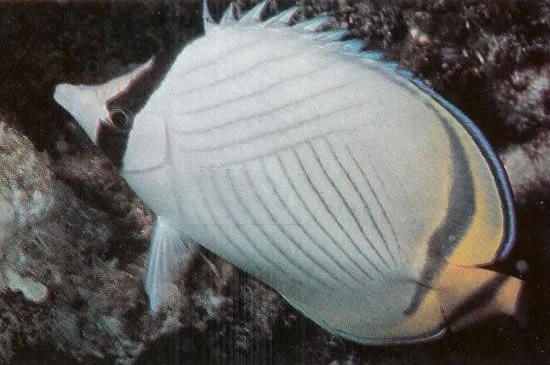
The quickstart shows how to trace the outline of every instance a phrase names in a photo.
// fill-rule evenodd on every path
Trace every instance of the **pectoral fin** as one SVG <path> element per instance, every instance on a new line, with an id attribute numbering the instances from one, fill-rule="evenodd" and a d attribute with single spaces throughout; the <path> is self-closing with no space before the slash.
<path id="1" fill-rule="evenodd" d="M 193 242 L 185 241 L 182 237 L 179 231 L 173 228 L 167 220 L 158 216 L 152 235 L 145 284 L 145 289 L 149 297 L 150 308 L 152 312 L 156 312 L 167 298 L 169 286 L 176 277 L 177 273 L 185 269 L 186 264 L 190 262 L 196 252 L 197 245 Z"/>

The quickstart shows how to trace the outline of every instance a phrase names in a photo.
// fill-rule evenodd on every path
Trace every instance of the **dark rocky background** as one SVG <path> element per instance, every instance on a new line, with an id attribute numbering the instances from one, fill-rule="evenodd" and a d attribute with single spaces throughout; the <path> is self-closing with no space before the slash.
<path id="1" fill-rule="evenodd" d="M 200 34 L 200 2 L 185 0 L 61 0 L 23 1 L 0 1 L 0 311 L 0 363 L 11 364 L 195 364 L 324 364 L 328 365 L 467 364 L 550 364 L 550 313 L 550 86 L 550 0 L 366 0 L 360 1 L 313 0 L 302 2 L 301 18 L 327 13 L 336 15 L 330 26 L 348 27 L 353 36 L 364 38 L 367 49 L 380 49 L 387 60 L 394 60 L 422 77 L 427 83 L 474 119 L 498 151 L 509 172 L 517 202 L 519 227 L 517 247 L 510 260 L 494 268 L 524 277 L 528 281 L 530 326 L 525 329 L 502 317 L 428 344 L 390 347 L 359 346 L 331 336 L 295 312 L 277 294 L 203 249 L 192 263 L 191 271 L 181 274 L 179 300 L 156 316 L 149 315 L 142 285 L 148 240 L 154 216 L 122 181 L 115 170 L 52 99 L 54 85 L 61 82 L 83 83 L 104 82 L 157 54 L 157 80 L 184 44 Z M 150 88 L 137 86 L 122 102 L 136 109 Z M 271 1 L 269 13 L 275 13 L 291 5 L 291 1 Z M 228 2 L 210 1 L 214 16 L 219 16 Z M 252 5 L 250 1 L 238 0 L 236 10 L 240 14 Z M 528 264 L 528 269 L 517 270 L 517 260 Z"/>

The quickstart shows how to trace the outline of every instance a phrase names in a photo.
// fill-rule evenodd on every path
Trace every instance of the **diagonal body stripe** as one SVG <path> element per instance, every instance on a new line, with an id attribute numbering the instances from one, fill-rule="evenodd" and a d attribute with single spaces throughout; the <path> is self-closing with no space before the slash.
<path id="1" fill-rule="evenodd" d="M 348 146 L 345 147 L 348 157 L 353 161 L 354 167 L 358 170 L 363 181 L 368 188 L 369 192 L 373 197 L 383 217 L 390 229 L 395 243 L 400 253 L 400 257 L 406 261 L 408 261 L 407 255 L 405 255 L 404 250 L 400 241 L 398 237 L 394 226 L 391 219 L 389 217 L 387 212 L 371 182 L 364 170 L 364 169 L 359 163 L 354 155 Z M 364 193 L 361 193 L 362 199 L 365 201 Z"/>
<path id="2" fill-rule="evenodd" d="M 295 181 L 291 178 L 290 174 L 282 160 L 280 155 L 276 156 L 278 164 L 282 167 L 285 179 L 289 181 L 292 191 L 298 198 L 307 211 L 309 215 L 314 221 L 319 229 L 329 238 L 331 243 L 357 268 L 368 280 L 372 280 L 375 278 L 366 271 L 363 267 L 350 253 L 343 249 L 337 240 L 324 226 L 319 220 L 316 213 L 311 209 L 309 201 L 303 197 L 298 191 Z M 310 181 L 308 181 L 308 187 L 317 193 L 312 185 Z M 320 197 L 318 201 L 322 201 Z M 307 174 L 304 170 L 307 179 Z"/>
<path id="3" fill-rule="evenodd" d="M 271 106 L 262 111 L 258 112 L 254 109 L 251 109 L 252 113 L 248 115 L 240 115 L 234 118 L 224 121 L 223 123 L 212 126 L 205 127 L 188 130 L 176 130 L 175 132 L 182 135 L 187 135 L 191 136 L 205 133 L 208 134 L 218 130 L 230 127 L 238 123 L 245 124 L 261 117 L 267 117 L 274 113 L 285 110 L 288 108 L 297 106 L 306 102 L 316 97 L 332 91 L 337 91 L 350 85 L 350 81 L 347 81 L 322 89 L 318 91 L 274 107 Z M 253 97 L 257 98 L 262 93 L 269 91 L 274 91 L 271 89 L 265 89 L 261 92 L 255 93 Z M 296 81 L 295 79 L 291 79 L 292 83 Z"/>
<path id="4" fill-rule="evenodd" d="M 277 80 L 272 82 L 268 85 L 263 86 L 260 90 L 256 88 L 242 92 L 238 95 L 229 95 L 220 101 L 216 101 L 213 103 L 189 109 L 180 109 L 181 112 L 190 115 L 197 114 L 204 111 L 210 110 L 238 102 L 254 96 L 254 97 L 259 96 L 277 87 L 284 88 L 286 84 L 291 84 L 302 79 L 314 77 L 316 74 L 330 69 L 330 64 L 323 64 L 305 72 L 303 70 L 294 74 L 289 74 L 282 77 Z M 228 86 L 232 84 L 224 84 Z M 222 82 L 221 84 L 218 85 L 224 85 Z"/>
<path id="5" fill-rule="evenodd" d="M 210 155 L 202 153 L 190 153 L 189 156 L 193 156 L 193 159 L 202 159 L 202 164 L 207 168 L 229 168 L 240 165 L 244 163 L 268 157 L 274 156 L 281 153 L 295 149 L 304 144 L 300 137 L 298 140 L 290 142 L 286 141 L 281 141 L 280 145 L 276 148 L 269 148 L 265 151 L 254 151 L 254 153 L 248 154 L 245 157 L 233 158 L 223 155 L 221 159 L 217 156 L 209 159 Z M 338 130 L 312 134 L 312 138 L 322 137 L 348 132 L 347 130 Z M 130 170 L 129 173 L 135 173 L 140 171 Z M 155 169 L 159 167 L 154 167 L 151 169 Z"/>
<path id="6" fill-rule="evenodd" d="M 247 244 L 247 247 L 241 247 L 240 243 L 242 240 L 236 241 L 235 238 L 225 231 L 219 220 L 215 219 L 216 226 L 218 226 L 224 238 L 226 238 L 228 244 L 243 254 L 243 256 L 248 258 L 251 263 L 255 263 L 258 257 L 274 269 L 281 275 L 287 278 L 290 282 L 299 283 L 301 282 L 289 275 L 285 269 L 278 263 L 262 253 L 262 248 L 258 246 L 257 241 L 254 239 L 247 233 L 245 228 L 235 220 L 235 216 L 232 211 L 220 190 L 219 183 L 219 177 L 214 176 L 213 171 L 211 177 L 212 177 L 214 184 L 215 197 L 218 199 L 219 204 L 230 219 L 233 226 L 244 239 Z M 218 205 L 214 205 L 206 198 L 204 194 L 201 194 L 202 202 L 207 206 L 209 206 L 209 212 L 210 216 L 215 218 L 217 213 L 222 213 L 217 209 Z M 258 267 L 257 272 L 265 276 L 265 270 Z M 256 256 L 252 256 L 248 253 L 251 248 Z M 223 254 L 227 256 L 227 250 L 223 250 Z M 237 194 L 234 190 L 233 194 Z"/>
<path id="7" fill-rule="evenodd" d="M 386 276 L 385 270 L 383 270 L 369 257 L 363 251 L 358 245 L 356 241 L 351 237 L 349 233 L 343 225 L 341 221 L 335 216 L 330 206 L 325 199 L 324 199 L 319 187 L 313 182 L 307 169 L 306 169 L 302 160 L 296 151 L 292 151 L 294 157 L 298 163 L 306 178 L 309 185 L 313 190 L 318 200 L 320 201 L 324 208 L 326 213 L 332 218 L 332 220 L 338 227 L 345 236 L 348 241 L 354 249 L 356 253 L 360 256 L 376 271 L 383 277 Z"/>
<path id="8" fill-rule="evenodd" d="M 298 56 L 303 56 L 312 53 L 310 49 L 306 48 L 296 52 L 293 50 L 290 52 L 259 60 L 253 64 L 241 70 L 230 75 L 225 75 L 217 80 L 197 87 L 186 90 L 179 91 L 177 95 L 179 97 L 184 97 L 190 94 L 200 92 L 204 93 L 208 93 L 212 87 L 226 82 L 230 82 L 236 79 L 241 78 L 251 71 L 267 66 L 268 66 L 272 63 L 277 63 L 281 61 L 287 60 L 291 56 L 295 57 Z M 195 110 L 190 113 L 196 112 Z"/>
<path id="9" fill-rule="evenodd" d="M 270 175 L 264 158 L 261 161 L 263 169 L 271 190 L 278 200 L 283 206 L 286 212 L 292 219 L 293 224 L 300 229 L 310 242 L 314 246 L 325 255 L 330 258 L 333 263 L 345 274 L 359 285 L 363 285 L 362 281 L 354 276 L 340 261 L 340 260 L 328 251 L 329 247 L 324 247 L 324 243 L 328 243 L 325 239 L 319 243 L 316 240 L 309 231 L 313 227 L 304 226 L 294 211 L 296 208 L 294 204 L 291 208 L 287 202 L 288 196 L 284 198 L 279 186 L 281 183 L 276 183 Z M 292 188 L 293 192 L 299 199 L 301 205 L 307 213 L 317 224 L 314 228 L 316 228 L 323 232 L 326 236 L 331 241 L 332 247 L 338 249 L 339 253 L 346 256 L 346 252 L 340 248 L 338 244 L 328 234 L 319 223 L 309 208 L 305 204 L 305 203 L 297 193 L 289 176 L 285 171 L 286 179 Z M 280 159 L 279 157 L 274 161 L 277 161 L 280 168 Z"/>
<path id="10" fill-rule="evenodd" d="M 222 58 L 228 55 L 235 54 L 233 53 L 239 52 L 240 49 L 245 48 L 251 47 L 256 44 L 258 44 L 260 40 L 256 38 L 251 41 L 243 44 L 239 44 L 235 47 L 225 50 L 221 53 L 216 55 L 207 61 L 201 60 L 201 62 L 196 62 L 196 66 L 194 66 L 187 68 L 179 67 L 178 72 L 182 74 L 187 74 L 195 72 L 198 72 L 206 67 L 216 63 Z"/>
<path id="11" fill-rule="evenodd" d="M 331 117 L 340 113 L 344 113 L 356 109 L 364 107 L 361 103 L 353 103 L 355 104 L 346 105 L 326 113 L 314 116 L 298 122 L 293 123 L 292 125 L 272 130 L 266 133 L 260 133 L 247 138 L 214 146 L 191 148 L 187 148 L 183 147 L 182 150 L 186 152 L 212 152 L 219 149 L 230 148 L 234 148 L 241 144 L 249 143 L 261 139 L 268 139 L 281 138 L 281 135 L 294 132 L 301 127 L 310 125 L 320 123 L 323 118 Z"/>
<path id="12" fill-rule="evenodd" d="M 252 212 L 250 207 L 247 203 L 239 193 L 235 185 L 235 181 L 232 176 L 230 171 L 226 171 L 226 177 L 230 183 L 232 190 L 236 196 L 239 203 L 253 223 L 255 227 L 261 232 L 261 236 L 263 237 L 262 241 L 267 243 L 297 271 L 321 285 L 324 286 L 326 285 L 318 278 L 313 276 L 305 270 L 290 257 L 277 244 L 261 223 L 257 219 L 254 212 Z"/>
<path id="13" fill-rule="evenodd" d="M 216 209 L 211 209 L 213 208 L 206 195 L 199 187 L 194 195 L 199 198 L 200 204 L 193 203 L 193 209 L 197 215 L 201 216 L 201 221 L 206 223 L 200 227 L 191 227 L 197 229 L 206 230 L 210 232 L 209 236 L 214 237 L 221 238 L 230 245 L 233 240 L 222 224 L 221 224 L 217 215 L 220 212 Z M 251 259 L 252 266 L 257 267 L 251 256 L 237 246 L 236 245 L 236 250 L 243 256 Z"/>
<path id="14" fill-rule="evenodd" d="M 357 184 L 351 176 L 349 171 L 343 164 L 343 162 L 335 152 L 333 144 L 326 137 L 320 140 L 322 140 L 328 148 L 327 150 L 331 153 L 333 160 L 337 162 L 339 168 L 353 188 L 353 190 L 360 199 L 363 205 L 364 210 L 367 214 L 371 222 L 383 243 L 385 248 L 394 264 L 397 265 L 398 262 L 389 246 L 389 244 L 386 238 L 379 225 L 363 195 L 360 191 Z M 360 221 L 359 224 L 364 235 L 366 238 L 366 233 L 362 223 Z M 369 239 L 369 243 L 372 245 L 373 244 Z"/>
<path id="15" fill-rule="evenodd" d="M 286 247 L 290 244 L 326 275 L 341 285 L 348 286 L 348 285 L 332 273 L 330 269 L 328 269 L 316 258 L 308 253 L 304 244 L 295 240 L 285 226 L 278 223 L 278 219 L 272 209 L 268 206 L 269 204 L 258 192 L 259 190 L 251 176 L 249 169 L 245 167 L 245 174 L 244 174 L 254 196 L 268 215 L 271 223 L 278 228 L 284 237 L 284 241 L 278 240 L 278 241 L 282 251 L 284 252 Z M 311 270 L 315 270 L 315 267 L 310 267 L 308 262 L 306 265 L 296 262 L 296 265 L 307 268 L 308 272 Z M 329 284 L 325 283 L 326 287 L 334 287 L 333 283 Z M 275 201 L 271 200 L 270 203 L 276 203 L 281 201 Z M 288 259 L 295 262 L 289 255 Z M 320 282 L 323 279 L 317 278 Z M 276 240 L 273 241 L 277 244 Z"/>
<path id="16" fill-rule="evenodd" d="M 357 216 L 350 205 L 350 202 L 346 198 L 342 192 L 335 183 L 333 179 L 329 174 L 320 158 L 318 153 L 316 149 L 311 142 L 306 144 L 312 152 L 316 162 L 320 166 L 323 173 L 325 177 L 328 181 L 334 192 L 336 192 L 347 211 L 352 218 L 354 223 L 354 226 L 359 229 L 364 240 L 371 248 L 375 254 L 384 264 L 388 269 L 391 267 L 390 264 L 373 243 L 369 238 L 366 233 Z M 363 256 L 367 257 L 366 256 L 363 250 L 359 249 Z M 356 243 L 357 247 L 360 245 Z"/>

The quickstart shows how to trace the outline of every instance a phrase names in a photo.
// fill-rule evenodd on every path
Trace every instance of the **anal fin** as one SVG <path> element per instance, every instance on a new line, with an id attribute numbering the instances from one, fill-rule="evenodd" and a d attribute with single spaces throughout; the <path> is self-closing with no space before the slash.
<path id="1" fill-rule="evenodd" d="M 152 235 L 149 253 L 145 283 L 145 289 L 148 295 L 149 299 L 150 308 L 152 312 L 156 312 L 167 298 L 168 292 L 168 288 L 181 270 L 184 270 L 187 265 L 192 259 L 197 250 L 197 244 L 184 239 L 179 231 L 172 227 L 169 221 L 162 217 L 158 217 Z"/>
<path id="2" fill-rule="evenodd" d="M 449 263 L 441 272 L 435 289 L 438 293 L 441 304 L 450 328 L 455 331 L 496 315 L 505 315 L 515 319 L 522 328 L 527 325 L 526 291 L 525 282 L 517 278 L 477 267 L 456 265 Z"/>

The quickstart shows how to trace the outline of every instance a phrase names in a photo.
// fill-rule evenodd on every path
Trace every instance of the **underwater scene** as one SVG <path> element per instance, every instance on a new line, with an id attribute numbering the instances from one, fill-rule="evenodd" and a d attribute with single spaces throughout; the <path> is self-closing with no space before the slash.
<path id="1" fill-rule="evenodd" d="M 1 0 L 0 6 L 0 364 L 394 365 L 417 364 L 550 365 L 550 88 L 550 0 L 234 0 Z"/>

